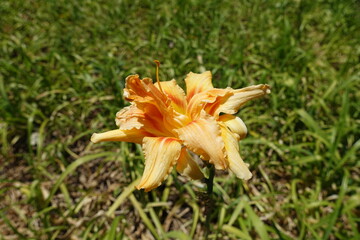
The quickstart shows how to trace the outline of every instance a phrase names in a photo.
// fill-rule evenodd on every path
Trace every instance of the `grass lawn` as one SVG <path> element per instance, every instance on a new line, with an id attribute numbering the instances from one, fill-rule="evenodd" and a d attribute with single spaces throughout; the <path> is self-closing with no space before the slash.
<path id="1" fill-rule="evenodd" d="M 360 239 L 360 2 L 353 0 L 294 1 L 286 0 L 239 0 L 211 1 L 189 0 L 152 1 L 148 0 L 82 0 L 76 1 L 56 0 L 0 0 L 0 240 L 23 239 L 205 239 L 206 232 L 205 221 L 206 215 L 210 215 L 210 230 L 206 239 Z M 199 73 L 209 69 L 213 73 L 213 86 L 239 88 L 264 82 L 272 86 L 272 94 L 246 104 L 237 115 L 243 119 L 249 130 L 247 138 L 240 142 L 240 152 L 253 174 L 253 178 L 246 182 L 225 171 L 216 172 L 212 203 L 207 199 L 205 182 L 191 181 L 173 172 L 160 187 L 148 193 L 133 189 L 144 168 L 144 158 L 140 145 L 121 142 L 111 142 L 92 144 L 89 140 L 92 133 L 116 128 L 114 120 L 116 112 L 128 104 L 123 98 L 124 79 L 131 74 L 155 78 L 155 58 L 161 61 L 160 80 L 176 79 L 179 85 L 184 87 L 184 77 L 191 71 Z"/>

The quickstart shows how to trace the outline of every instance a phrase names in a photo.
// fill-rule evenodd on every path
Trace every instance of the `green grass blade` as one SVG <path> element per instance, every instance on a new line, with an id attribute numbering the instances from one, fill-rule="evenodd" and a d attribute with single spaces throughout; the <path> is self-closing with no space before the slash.
<path id="1" fill-rule="evenodd" d="M 107 157 L 115 154 L 112 152 L 101 152 L 103 153 L 94 154 L 85 156 L 78 159 L 69 165 L 56 181 L 54 185 L 51 190 L 49 195 L 45 202 L 45 205 L 48 205 L 51 200 L 53 196 L 56 192 L 61 184 L 68 175 L 75 171 L 76 168 L 88 162 L 98 158 Z"/>
<path id="2" fill-rule="evenodd" d="M 105 240 L 115 240 L 117 239 L 116 235 L 117 233 L 116 229 L 118 226 L 121 218 L 122 217 L 119 216 L 115 217 L 104 239 Z"/>
<path id="3" fill-rule="evenodd" d="M 248 203 L 249 202 L 245 202 L 244 208 L 246 212 L 256 231 L 259 235 L 262 240 L 270 240 L 265 225 L 255 213 L 251 207 Z"/>
<path id="4" fill-rule="evenodd" d="M 167 236 L 166 238 L 165 234 L 162 224 L 161 224 L 159 219 L 153 208 L 152 207 L 150 208 L 149 209 L 150 216 L 153 222 L 154 223 L 158 233 L 159 232 L 160 232 L 161 238 L 162 239 L 167 239 Z"/>
<path id="5" fill-rule="evenodd" d="M 192 201 L 188 204 L 192 207 L 193 211 L 192 225 L 190 233 L 190 237 L 193 238 L 194 234 L 195 234 L 196 228 L 197 227 L 200 215 L 200 213 L 199 206 L 194 202 Z"/>
<path id="6" fill-rule="evenodd" d="M 245 204 L 244 200 L 246 199 L 242 198 L 236 206 L 235 209 L 234 209 L 232 214 L 228 223 L 229 226 L 232 226 L 240 214 L 242 210 L 243 209 Z"/>
<path id="7" fill-rule="evenodd" d="M 335 204 L 333 213 L 331 214 L 330 218 L 326 227 L 325 233 L 322 239 L 325 240 L 329 239 L 329 237 L 331 233 L 333 230 L 333 226 L 334 226 L 339 215 L 342 207 L 345 195 L 346 192 L 348 187 L 348 182 L 349 174 L 346 170 L 345 173 L 343 177 L 342 182 L 338 196 L 338 197 Z"/>
<path id="8" fill-rule="evenodd" d="M 168 238 L 182 240 L 192 240 L 192 238 L 184 233 L 180 231 L 171 231 L 167 233 L 164 235 Z"/>
<path id="9" fill-rule="evenodd" d="M 129 197 L 129 198 L 137 212 L 138 212 L 143 222 L 147 227 L 156 239 L 159 239 L 159 236 L 156 230 L 156 229 L 149 218 L 148 217 L 144 211 L 142 207 L 133 194 L 132 193 Z"/>
<path id="10" fill-rule="evenodd" d="M 223 225 L 222 228 L 222 230 L 231 234 L 234 235 L 240 239 L 249 240 L 253 239 L 252 238 L 239 229 L 229 225 Z"/>
<path id="11" fill-rule="evenodd" d="M 116 199 L 115 201 L 111 206 L 106 213 L 107 216 L 113 216 L 113 215 L 115 211 L 128 197 L 135 189 L 135 186 L 140 182 L 140 178 L 138 178 L 126 187 L 122 192 Z"/>

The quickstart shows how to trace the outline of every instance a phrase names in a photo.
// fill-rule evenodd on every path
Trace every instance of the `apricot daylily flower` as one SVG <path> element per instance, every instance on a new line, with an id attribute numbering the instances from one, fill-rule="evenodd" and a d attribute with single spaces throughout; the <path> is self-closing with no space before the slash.
<path id="1" fill-rule="evenodd" d="M 178 86 L 175 80 L 159 82 L 154 84 L 150 78 L 140 79 L 138 75 L 131 75 L 126 78 L 126 85 L 124 91 L 124 98 L 132 104 L 116 113 L 116 124 L 120 129 L 92 135 L 91 141 L 95 143 L 103 141 L 121 141 L 141 143 L 145 157 L 145 167 L 143 175 L 137 188 L 149 191 L 159 186 L 167 177 L 175 165 L 178 172 L 193 179 L 203 179 L 203 174 L 198 165 L 189 152 L 197 153 L 203 161 L 207 161 L 218 169 L 223 170 L 228 169 L 234 173 L 238 178 L 246 180 L 250 179 L 252 175 L 247 164 L 240 158 L 238 141 L 244 138 L 247 133 L 247 129 L 244 123 L 239 117 L 233 116 L 244 104 L 250 100 L 270 93 L 270 87 L 265 84 L 251 86 L 240 89 L 225 88 L 221 89 L 214 88 L 211 81 L 212 76 L 210 70 L 201 74 L 189 73 L 185 79 L 187 96 L 182 88 Z"/>

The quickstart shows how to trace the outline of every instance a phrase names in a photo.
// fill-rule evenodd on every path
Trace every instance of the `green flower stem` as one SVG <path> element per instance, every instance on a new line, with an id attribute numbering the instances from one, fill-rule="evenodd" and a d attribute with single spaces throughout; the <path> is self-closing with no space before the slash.
<path id="1" fill-rule="evenodd" d="M 210 225 L 211 211 L 213 208 L 213 203 L 214 203 L 212 195 L 213 193 L 213 184 L 215 173 L 215 168 L 213 164 L 208 164 L 207 166 L 209 170 L 209 177 L 205 179 L 205 181 L 207 185 L 207 201 L 205 215 L 206 213 L 205 231 L 206 229 L 205 235 L 205 239 L 207 239 L 210 232 Z"/>

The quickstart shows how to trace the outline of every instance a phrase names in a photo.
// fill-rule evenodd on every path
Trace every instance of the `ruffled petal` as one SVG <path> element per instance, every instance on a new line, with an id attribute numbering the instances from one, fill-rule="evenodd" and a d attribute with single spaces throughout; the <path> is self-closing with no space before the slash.
<path id="1" fill-rule="evenodd" d="M 167 115 L 168 111 L 173 109 L 170 106 L 171 100 L 155 86 L 150 78 L 140 79 L 138 75 L 131 75 L 126 78 L 126 87 L 124 90 L 124 96 L 127 101 L 134 102 L 139 109 L 143 111 L 148 105 L 156 107 L 158 111 L 162 113 L 162 115 Z"/>
<path id="2" fill-rule="evenodd" d="M 224 142 L 227 153 L 227 157 L 229 165 L 229 168 L 238 178 L 246 180 L 251 179 L 252 175 L 248 168 L 248 165 L 244 162 L 239 153 L 239 146 L 237 138 L 225 125 L 221 124 L 220 123 L 221 130 L 221 134 Z"/>
<path id="3" fill-rule="evenodd" d="M 197 73 L 190 72 L 185 79 L 186 84 L 187 100 L 189 101 L 194 95 L 204 91 L 212 89 L 213 87 L 211 80 L 212 79 L 212 75 L 210 71 L 206 71 L 206 72 L 199 74 L 195 74 Z"/>
<path id="4" fill-rule="evenodd" d="M 169 110 L 170 111 L 166 114 L 162 113 L 156 106 L 152 104 L 142 103 L 136 103 L 136 106 L 144 112 L 144 116 L 138 120 L 142 125 L 143 123 L 143 129 L 157 136 L 169 136 L 167 137 L 175 136 L 172 132 L 173 128 L 174 128 L 173 124 L 167 122 L 169 121 L 166 121 L 169 117 L 173 115 L 173 111 Z"/>
<path id="5" fill-rule="evenodd" d="M 131 75 L 126 78 L 124 93 L 124 95 L 125 99 L 130 102 L 134 101 L 141 102 L 149 102 L 158 104 L 162 105 L 166 104 L 168 99 L 167 98 L 159 89 L 155 87 L 152 81 L 152 79 L 148 78 L 139 79 L 139 75 Z"/>
<path id="6" fill-rule="evenodd" d="M 145 189 L 145 191 L 149 191 L 161 185 L 162 181 L 165 180 L 175 164 L 181 153 L 181 144 L 179 140 L 174 138 L 162 137 L 146 137 L 143 141 L 143 149 L 145 157 L 145 167 L 143 175 L 140 182 L 136 187 L 138 189 Z"/>
<path id="7" fill-rule="evenodd" d="M 144 137 L 148 136 L 152 136 L 153 135 L 141 129 L 122 130 L 118 129 L 117 130 L 113 130 L 102 133 L 95 133 L 91 136 L 91 140 L 94 144 L 95 143 L 106 141 L 120 141 L 137 143 L 141 143 Z"/>
<path id="8" fill-rule="evenodd" d="M 204 160 L 209 160 L 209 162 L 215 165 L 216 169 L 226 169 L 228 165 L 226 158 L 226 154 L 223 139 L 222 141 L 220 129 L 215 119 L 209 116 L 206 116 L 192 122 L 184 127 L 177 130 L 179 137 L 187 148 L 200 156 Z"/>
<path id="9" fill-rule="evenodd" d="M 164 81 L 160 82 L 162 90 L 164 91 L 167 96 L 171 101 L 171 105 L 176 112 L 184 114 L 186 111 L 186 106 L 187 104 L 185 94 L 183 89 L 177 84 L 175 80 L 170 80 L 172 81 Z M 159 89 L 159 87 L 157 81 L 154 85 Z"/>
<path id="10" fill-rule="evenodd" d="M 218 89 L 214 88 L 200 93 L 193 96 L 187 106 L 187 113 L 190 118 L 191 116 L 191 119 L 195 120 L 199 117 L 202 110 L 205 110 L 209 115 L 213 115 L 213 111 L 215 111 L 219 106 L 222 103 L 221 100 L 227 98 L 231 95 L 232 95 L 231 90 L 233 90 L 229 88 L 225 89 Z"/>
<path id="11" fill-rule="evenodd" d="M 239 109 L 242 106 L 247 102 L 253 99 L 258 98 L 265 95 L 270 93 L 270 86 L 266 84 L 261 84 L 259 85 L 251 86 L 240 89 L 234 90 L 232 91 L 233 95 L 229 97 L 221 104 L 220 105 L 214 114 L 218 115 L 221 112 L 229 114 L 235 114 Z"/>
<path id="12" fill-rule="evenodd" d="M 192 157 L 188 152 L 188 151 L 185 147 L 181 149 L 181 154 L 177 162 L 176 170 L 182 175 L 189 177 L 192 179 L 197 180 L 202 179 L 204 176 L 195 160 Z"/>
<path id="13" fill-rule="evenodd" d="M 122 130 L 127 130 L 135 128 L 139 129 L 144 126 L 142 122 L 145 117 L 145 115 L 143 111 L 139 109 L 134 105 L 132 105 L 124 108 L 117 112 L 116 115 L 115 121 L 117 126 Z"/>
<path id="14" fill-rule="evenodd" d="M 218 120 L 223 122 L 230 130 L 233 133 L 238 137 L 238 140 L 245 138 L 247 134 L 247 128 L 244 122 L 238 117 L 232 115 L 226 114 L 222 115 L 221 115 Z"/>
<path id="15" fill-rule="evenodd" d="M 131 102 L 146 115 L 144 119 L 149 120 L 148 123 L 153 122 L 161 126 L 160 132 L 159 136 L 173 136 L 172 132 L 174 128 L 182 127 L 184 125 L 189 121 L 186 116 L 181 114 L 174 110 L 172 103 L 172 99 L 160 90 L 153 84 L 152 80 L 148 78 L 140 79 L 138 75 L 132 75 L 126 78 L 126 88 L 124 89 L 124 93 L 125 99 Z M 145 129 L 148 124 L 143 123 Z M 179 90 L 178 93 L 177 97 L 179 97 Z M 169 85 L 176 83 L 174 82 Z M 156 120 L 153 119 L 155 116 Z M 174 94 L 174 91 L 171 92 Z"/>

